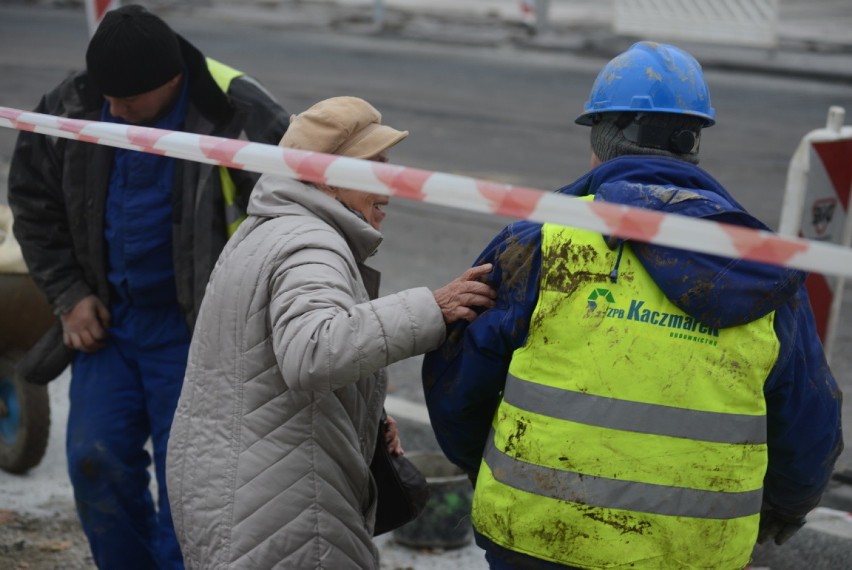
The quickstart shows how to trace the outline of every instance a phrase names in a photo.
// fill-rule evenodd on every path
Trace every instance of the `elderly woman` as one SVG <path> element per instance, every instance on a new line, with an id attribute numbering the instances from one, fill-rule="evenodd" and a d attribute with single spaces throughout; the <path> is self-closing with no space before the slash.
<path id="1" fill-rule="evenodd" d="M 416 288 L 377 298 L 378 273 L 363 264 L 383 240 L 379 230 L 387 197 L 264 174 L 252 194 L 247 218 L 221 255 L 206 292 L 191 345 L 188 367 L 172 430 L 168 453 L 168 486 L 175 524 L 187 568 L 378 568 L 378 555 L 372 539 L 377 493 L 369 469 L 386 392 L 386 365 L 434 349 L 444 341 L 447 323 L 475 318 L 474 307 L 492 307 L 493 291 L 479 280 L 490 270 L 490 265 L 473 268 L 437 291 Z M 381 124 L 380 113 L 362 98 L 338 97 L 320 102 L 292 120 L 280 146 L 386 162 L 387 150 L 409 134 Z M 397 440 L 388 443 L 392 451 L 401 452 Z"/>

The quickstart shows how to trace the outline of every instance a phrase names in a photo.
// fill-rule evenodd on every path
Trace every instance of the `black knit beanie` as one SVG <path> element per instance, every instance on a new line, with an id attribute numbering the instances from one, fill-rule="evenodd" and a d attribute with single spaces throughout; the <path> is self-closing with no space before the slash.
<path id="1" fill-rule="evenodd" d="M 140 5 L 127 5 L 107 12 L 92 38 L 87 49 L 86 58 L 88 74 L 98 89 L 105 95 L 116 97 L 130 97 L 148 92 L 162 86 L 183 71 L 184 63 L 176 34 L 164 21 Z"/>
<path id="2" fill-rule="evenodd" d="M 697 145 L 691 152 L 679 153 L 649 146 L 642 146 L 627 139 L 622 129 L 617 123 L 620 114 L 612 113 L 593 125 L 591 129 L 590 140 L 592 149 L 597 157 L 603 162 L 622 155 L 653 155 L 666 156 L 684 160 L 693 164 L 698 164 L 699 160 Z M 688 130 L 699 134 L 705 120 L 693 116 L 668 113 L 645 113 L 638 120 L 647 125 L 673 132 L 680 130 Z"/>

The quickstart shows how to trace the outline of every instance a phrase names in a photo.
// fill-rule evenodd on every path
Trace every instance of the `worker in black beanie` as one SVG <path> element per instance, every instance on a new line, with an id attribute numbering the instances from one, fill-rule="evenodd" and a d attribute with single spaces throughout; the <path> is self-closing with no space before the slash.
<path id="1" fill-rule="evenodd" d="M 20 361 L 17 372 L 28 381 L 46 383 L 71 364 L 70 408 L 67 431 L 67 462 L 80 520 L 98 568 L 184 568 L 168 502 L 165 474 L 167 442 L 185 371 L 190 336 L 210 273 L 226 241 L 244 217 L 246 201 L 257 179 L 257 174 L 141 152 L 21 132 L 10 167 L 8 199 L 15 218 L 14 229 L 31 274 L 59 317 L 57 325 Z M 35 111 L 68 118 L 138 125 L 277 144 L 287 127 L 289 115 L 257 81 L 204 55 L 154 14 L 139 5 L 128 5 L 108 12 L 92 38 L 86 54 L 87 70 L 73 74 L 43 98 Z M 148 467 L 153 461 L 158 494 L 155 501 L 149 489 Z M 151 438 L 153 458 L 144 445 Z"/>
<path id="2" fill-rule="evenodd" d="M 104 95 L 119 98 L 134 96 L 151 91 L 162 86 L 184 71 L 184 64 L 178 39 L 175 33 L 164 21 L 141 6 L 130 5 L 108 12 L 105 16 L 91 39 L 86 54 L 87 69 L 91 79 Z"/>

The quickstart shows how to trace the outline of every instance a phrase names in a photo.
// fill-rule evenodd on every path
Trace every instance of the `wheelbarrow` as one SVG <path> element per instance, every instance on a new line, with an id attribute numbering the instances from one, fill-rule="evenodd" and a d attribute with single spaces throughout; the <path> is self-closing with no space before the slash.
<path id="1" fill-rule="evenodd" d="M 15 365 L 56 321 L 50 306 L 29 275 L 19 247 L 12 234 L 12 215 L 9 207 L 0 203 L 0 469 L 15 474 L 23 474 L 40 463 L 46 450 L 50 427 L 50 407 L 47 387 L 26 382 L 15 372 Z"/>

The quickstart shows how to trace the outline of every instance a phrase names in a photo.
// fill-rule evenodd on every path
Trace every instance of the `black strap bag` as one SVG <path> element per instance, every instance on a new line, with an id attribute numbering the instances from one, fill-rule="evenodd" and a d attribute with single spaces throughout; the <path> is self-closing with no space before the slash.
<path id="1" fill-rule="evenodd" d="M 417 518 L 423 512 L 429 497 L 429 488 L 426 479 L 414 464 L 403 456 L 394 457 L 388 452 L 385 437 L 387 424 L 384 413 L 378 429 L 376 447 L 370 469 L 377 485 L 378 499 L 374 537 L 400 527 Z"/>

